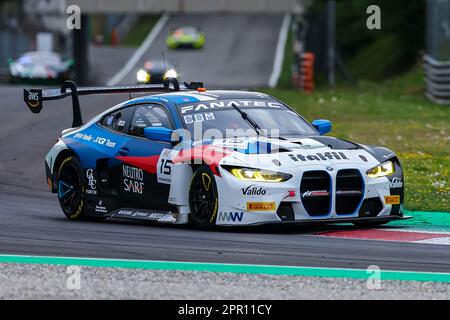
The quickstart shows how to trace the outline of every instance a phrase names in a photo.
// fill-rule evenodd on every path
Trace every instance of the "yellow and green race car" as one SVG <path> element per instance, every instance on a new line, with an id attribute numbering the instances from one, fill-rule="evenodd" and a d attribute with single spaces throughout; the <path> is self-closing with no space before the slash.
<path id="1" fill-rule="evenodd" d="M 166 41 L 167 45 L 170 49 L 191 48 L 195 49 L 199 49 L 203 47 L 205 43 L 205 37 L 204 33 L 197 28 L 190 26 L 182 27 L 173 30 L 168 36 Z"/>

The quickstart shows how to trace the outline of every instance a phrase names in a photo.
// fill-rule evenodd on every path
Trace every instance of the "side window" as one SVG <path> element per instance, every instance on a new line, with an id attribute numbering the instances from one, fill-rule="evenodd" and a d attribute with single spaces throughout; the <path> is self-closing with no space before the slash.
<path id="1" fill-rule="evenodd" d="M 170 115 L 167 110 L 163 106 L 157 105 L 141 105 L 137 106 L 130 125 L 129 134 L 141 137 L 143 137 L 144 128 L 149 127 L 163 127 L 173 129 L 173 126 Z"/>
<path id="2" fill-rule="evenodd" d="M 121 133 L 127 133 L 130 123 L 131 118 L 135 107 L 127 107 L 122 109 L 121 109 L 106 115 L 101 121 L 101 125 L 114 131 Z"/>

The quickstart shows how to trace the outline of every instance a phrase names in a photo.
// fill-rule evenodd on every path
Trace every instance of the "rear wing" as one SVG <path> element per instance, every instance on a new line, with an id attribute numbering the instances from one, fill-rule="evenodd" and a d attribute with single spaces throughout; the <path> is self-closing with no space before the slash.
<path id="1" fill-rule="evenodd" d="M 65 81 L 60 89 L 24 89 L 24 100 L 26 104 L 33 113 L 39 113 L 42 109 L 44 101 L 56 100 L 71 96 L 72 98 L 73 118 L 72 127 L 77 127 L 82 125 L 82 116 L 78 97 L 85 95 L 107 94 L 141 92 L 148 92 L 154 94 L 184 90 L 195 90 L 198 88 L 203 87 L 203 83 L 199 82 L 184 83 L 181 87 L 176 78 L 169 78 L 162 84 L 143 85 L 123 86 L 97 87 L 87 87 L 77 88 L 76 84 L 72 81 Z"/>

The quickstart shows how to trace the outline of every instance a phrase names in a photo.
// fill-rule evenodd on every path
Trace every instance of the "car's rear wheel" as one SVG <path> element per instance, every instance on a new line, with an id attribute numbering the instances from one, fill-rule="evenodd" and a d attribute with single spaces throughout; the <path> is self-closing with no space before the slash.
<path id="1" fill-rule="evenodd" d="M 190 221 L 199 228 L 204 229 L 209 229 L 216 224 L 218 205 L 218 196 L 217 187 L 214 176 L 211 170 L 208 166 L 202 166 L 196 170 L 191 181 L 189 193 L 190 215 Z"/>
<path id="2" fill-rule="evenodd" d="M 71 220 L 80 220 L 84 218 L 86 210 L 85 191 L 84 177 L 80 162 L 75 156 L 68 156 L 62 161 L 57 174 L 57 192 L 60 204 L 61 207 L 66 217 Z"/>

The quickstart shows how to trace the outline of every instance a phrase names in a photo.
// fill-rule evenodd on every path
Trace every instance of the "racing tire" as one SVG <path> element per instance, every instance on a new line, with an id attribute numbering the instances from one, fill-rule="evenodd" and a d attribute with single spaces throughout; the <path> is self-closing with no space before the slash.
<path id="1" fill-rule="evenodd" d="M 387 221 L 381 222 L 373 221 L 371 222 L 355 222 L 353 223 L 356 227 L 361 228 L 375 228 L 385 224 L 389 222 Z"/>
<path id="2" fill-rule="evenodd" d="M 57 184 L 57 194 L 62 211 L 69 220 L 100 221 L 104 220 L 104 217 L 90 217 L 86 215 L 87 211 L 85 189 L 86 182 L 81 165 L 77 157 L 73 156 L 67 156 L 61 163 L 58 169 L 56 182 Z"/>
<path id="3" fill-rule="evenodd" d="M 190 222 L 200 229 L 207 230 L 211 229 L 216 223 L 218 204 L 218 193 L 214 175 L 210 168 L 207 166 L 202 166 L 195 171 L 190 184 L 189 195 L 190 214 L 189 216 Z"/>

